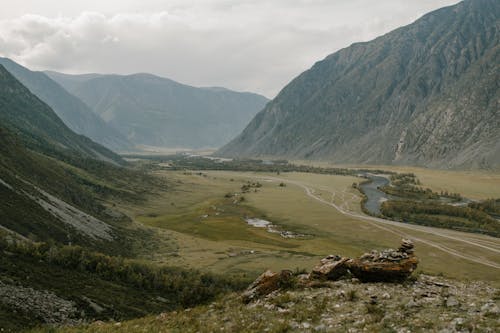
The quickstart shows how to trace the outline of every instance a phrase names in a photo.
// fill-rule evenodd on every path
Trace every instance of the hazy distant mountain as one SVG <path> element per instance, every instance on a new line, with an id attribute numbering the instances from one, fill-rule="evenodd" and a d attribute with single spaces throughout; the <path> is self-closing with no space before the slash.
<path id="1" fill-rule="evenodd" d="M 238 134 L 257 112 L 261 110 L 269 100 L 257 94 L 236 92 L 222 88 L 198 88 L 184 85 L 168 79 L 148 74 L 120 75 L 70 75 L 48 72 L 46 73 L 89 106 L 107 122 L 113 126 L 135 144 L 166 147 L 202 148 L 207 147 L 219 147 L 228 142 Z"/>
<path id="2" fill-rule="evenodd" d="M 376 163 L 413 164 L 438 167 L 487 167 L 500 165 L 500 0 L 468 0 L 453 6 L 440 9 L 426 15 L 409 26 L 403 27 L 369 42 L 354 44 L 327 57 L 299 76 L 286 86 L 254 119 L 240 135 L 217 153 L 226 156 L 262 156 L 269 155 L 292 158 L 325 159 L 343 163 Z"/>
<path id="3" fill-rule="evenodd" d="M 117 131 L 108 125 L 85 104 L 47 76 L 45 73 L 32 71 L 6 58 L 0 58 L 0 64 L 2 65 L 35 95 L 50 106 L 67 126 L 78 134 L 83 134 L 91 139 L 112 149 L 127 149 L 132 145 L 126 138 Z"/>
<path id="4" fill-rule="evenodd" d="M 78 135 L 68 128 L 50 107 L 33 94 L 0 64 L 0 124 L 18 136 L 23 140 L 24 146 L 41 153 L 57 158 L 64 156 L 79 158 L 90 158 L 119 164 L 124 163 L 122 159 L 113 152 L 82 135 Z"/>

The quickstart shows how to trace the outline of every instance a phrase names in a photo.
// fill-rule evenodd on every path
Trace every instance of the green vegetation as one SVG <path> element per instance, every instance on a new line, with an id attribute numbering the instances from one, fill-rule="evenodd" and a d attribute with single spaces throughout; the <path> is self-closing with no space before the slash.
<path id="1" fill-rule="evenodd" d="M 470 208 L 478 210 L 483 211 L 488 214 L 494 216 L 500 216 L 500 199 L 488 199 L 483 201 L 477 202 L 473 202 L 469 204 Z"/>
<path id="2" fill-rule="evenodd" d="M 0 58 L 0 64 L 4 66 L 10 73 L 35 95 L 53 109 L 58 116 L 70 129 L 77 133 L 84 135 L 94 141 L 112 149 L 122 149 L 131 147 L 130 142 L 114 128 L 108 124 L 91 110 L 88 106 L 76 97 L 68 92 L 58 84 L 48 77 L 46 73 L 38 71 L 32 71 L 22 66 L 7 58 Z"/>
<path id="3" fill-rule="evenodd" d="M 91 159 L 82 158 L 71 160 L 74 164 L 62 161 L 25 148 L 21 139 L 5 128 L 0 127 L 0 178 L 12 188 L 0 184 L 0 192 L 3 198 L 0 202 L 0 211 L 2 215 L 2 225 L 27 237 L 37 240 L 47 241 L 51 239 L 62 244 L 70 242 L 94 248 L 109 253 L 131 255 L 135 247 L 143 247 L 138 244 L 153 236 L 151 232 L 144 229 L 131 227 L 131 220 L 113 207 L 114 202 L 142 202 L 145 196 L 166 185 L 166 181 L 157 179 L 140 172 Z M 37 187 L 77 208 L 112 225 L 117 236 L 114 242 L 97 241 L 90 239 L 67 224 L 63 223 L 42 207 L 32 198 L 42 196 Z"/>
<path id="4" fill-rule="evenodd" d="M 497 237 L 500 237 L 500 223 L 489 215 L 480 210 L 469 207 L 465 207 L 455 206 L 433 202 L 401 201 L 385 201 L 380 208 L 383 215 L 396 220 L 404 222 L 463 231 L 469 232 L 482 233 Z"/>
<path id="5" fill-rule="evenodd" d="M 447 191 L 442 191 L 439 193 L 434 192 L 429 188 L 420 187 L 421 183 L 414 173 L 396 173 L 391 175 L 390 179 L 391 181 L 391 185 L 382 187 L 381 190 L 388 194 L 402 198 L 420 200 L 435 200 L 441 198 L 447 198 L 453 201 L 461 201 L 463 197 L 458 193 L 450 193 Z"/>
<path id="6" fill-rule="evenodd" d="M 354 169 L 334 167 L 320 167 L 304 164 L 303 165 L 292 163 L 286 160 L 237 159 L 229 160 L 224 159 L 220 160 L 198 156 L 189 156 L 182 154 L 160 156 L 162 155 L 139 155 L 129 154 L 122 157 L 128 158 L 139 159 L 151 162 L 148 164 L 141 163 L 145 169 L 156 170 L 170 170 L 174 171 L 181 170 L 206 170 L 252 172 L 259 172 L 274 173 L 279 176 L 282 173 L 298 172 L 331 175 L 342 175 L 355 176 L 360 173 L 368 171 L 393 174 L 393 172 L 381 170 Z"/>
<path id="7" fill-rule="evenodd" d="M 123 165 L 124 161 L 117 154 L 81 135 L 76 134 L 67 127 L 49 106 L 40 100 L 10 74 L 4 67 L 0 64 L 0 118 L 3 127 L 7 127 L 23 140 L 24 145 L 29 148 L 56 158 L 66 157 L 72 159 L 91 158 Z"/>
<path id="8" fill-rule="evenodd" d="M 1 235 L 0 240 L 0 250 L 3 254 L 0 258 L 1 267 L 0 280 L 10 285 L 28 285 L 36 289 L 49 291 L 75 302 L 78 308 L 86 311 L 85 319 L 107 319 L 122 320 L 162 311 L 192 306 L 213 300 L 218 295 L 230 291 L 239 290 L 248 285 L 249 280 L 235 275 L 223 276 L 180 268 L 160 266 L 102 254 L 76 246 L 58 246 L 47 243 L 34 243 L 16 240 L 10 236 Z M 30 313 L 23 313 L 19 320 L 8 319 L 14 312 L 6 308 L 0 308 L 0 327 L 24 328 L 41 323 L 40 318 L 30 317 Z M 102 311 L 95 311 L 85 301 L 85 297 L 102 306 Z"/>

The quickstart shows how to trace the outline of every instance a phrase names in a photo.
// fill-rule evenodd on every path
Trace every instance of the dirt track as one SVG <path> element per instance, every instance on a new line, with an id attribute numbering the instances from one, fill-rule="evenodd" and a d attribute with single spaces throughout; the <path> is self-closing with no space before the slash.
<path id="1" fill-rule="evenodd" d="M 337 192 L 322 187 L 321 190 L 326 190 L 332 194 L 332 201 L 327 201 L 316 194 L 313 186 L 305 183 L 277 177 L 254 177 L 256 178 L 289 183 L 302 188 L 309 197 L 314 199 L 337 210 L 343 214 L 366 222 L 375 227 L 398 235 L 433 247 L 454 256 L 494 268 L 500 269 L 499 263 L 472 256 L 444 245 L 423 238 L 415 235 L 412 231 L 416 232 L 425 233 L 463 243 L 496 253 L 500 253 L 500 239 L 495 238 L 483 235 L 465 233 L 451 230 L 422 226 L 403 223 L 370 216 L 350 211 L 346 209 L 344 204 L 339 206 L 333 202 L 333 198 Z"/>

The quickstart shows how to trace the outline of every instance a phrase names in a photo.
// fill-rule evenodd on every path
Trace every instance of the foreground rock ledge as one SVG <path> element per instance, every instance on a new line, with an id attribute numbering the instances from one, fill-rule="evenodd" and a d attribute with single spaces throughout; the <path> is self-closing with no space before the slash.
<path id="1" fill-rule="evenodd" d="M 279 274 L 268 270 L 258 277 L 245 291 L 242 295 L 242 300 L 246 303 L 250 302 L 281 288 L 286 288 L 297 284 L 303 287 L 313 286 L 319 282 L 326 281 L 334 281 L 351 274 L 362 282 L 401 282 L 407 279 L 415 270 L 418 264 L 418 260 L 414 253 L 414 246 L 411 240 L 403 239 L 401 245 L 398 250 L 390 249 L 379 251 L 374 250 L 368 253 L 363 254 L 359 258 L 353 259 L 336 255 L 330 255 L 322 259 L 318 265 L 314 267 L 310 274 L 294 277 L 290 270 L 283 270 Z"/>

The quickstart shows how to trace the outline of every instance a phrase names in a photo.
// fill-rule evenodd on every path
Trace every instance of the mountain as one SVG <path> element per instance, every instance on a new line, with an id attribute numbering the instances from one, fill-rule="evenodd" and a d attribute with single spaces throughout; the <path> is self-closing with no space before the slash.
<path id="1" fill-rule="evenodd" d="M 500 165 L 500 2 L 496 0 L 467 0 L 455 5 L 437 10 L 424 16 L 412 24 L 398 29 L 369 42 L 354 44 L 327 57 L 293 80 L 256 116 L 239 136 L 216 153 L 221 156 L 243 157 L 276 156 L 288 158 L 329 160 L 340 163 L 407 164 L 444 168 L 459 167 L 496 167 Z"/>
<path id="2" fill-rule="evenodd" d="M 72 156 L 96 159 L 116 164 L 123 164 L 121 157 L 104 147 L 81 135 L 76 134 L 68 128 L 49 106 L 36 97 L 0 64 L 0 118 L 2 126 L 7 126 L 24 140 L 27 147 L 55 157 L 64 156 Z"/>
<path id="3" fill-rule="evenodd" d="M 141 195 L 164 184 L 157 179 L 122 166 L 125 162 L 116 154 L 85 137 L 71 131 L 44 102 L 34 95 L 4 68 L 0 65 L 0 214 L 0 230 L 6 229 L 33 240 L 76 244 L 110 253 L 126 254 L 135 242 L 145 238 L 144 233 L 135 226 L 132 231 L 127 229 L 132 221 L 107 203 L 111 200 L 128 202 L 141 200 Z"/>
<path id="4" fill-rule="evenodd" d="M 174 81 L 149 74 L 119 75 L 67 75 L 59 73 L 47 72 L 50 77 L 59 83 L 89 106 L 106 121 L 135 144 L 140 145 L 166 147 L 198 148 L 219 147 L 228 142 L 238 134 L 257 112 L 261 110 L 269 100 L 257 94 L 236 92 L 222 88 L 197 88 L 181 84 Z"/>
<path id="5" fill-rule="evenodd" d="M 77 98 L 69 93 L 57 83 L 48 77 L 45 73 L 32 71 L 22 66 L 7 58 L 0 58 L 0 65 L 2 65 L 35 95 L 51 107 L 67 126 L 76 133 L 84 135 L 97 142 L 111 149 L 124 150 L 130 148 L 131 144 L 126 138 L 117 131 L 108 125 L 87 106 Z"/>

